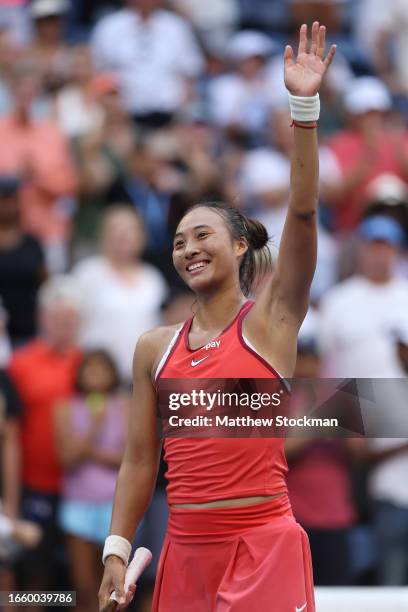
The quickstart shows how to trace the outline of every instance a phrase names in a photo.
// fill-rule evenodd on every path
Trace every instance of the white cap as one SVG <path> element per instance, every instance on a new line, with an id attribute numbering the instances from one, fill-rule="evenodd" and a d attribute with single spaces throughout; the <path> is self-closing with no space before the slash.
<path id="1" fill-rule="evenodd" d="M 391 109 L 392 105 L 392 100 L 388 89 L 384 83 L 379 79 L 371 76 L 367 76 L 354 79 L 348 84 L 344 98 L 344 103 L 347 111 L 352 114 L 362 114 L 371 111 L 387 111 Z"/>
<path id="2" fill-rule="evenodd" d="M 273 50 L 275 45 L 271 39 L 266 35 L 260 32 L 251 30 L 236 33 L 231 39 L 227 47 L 227 53 L 230 58 L 235 60 L 240 61 L 256 56 L 267 57 Z"/>
<path id="3" fill-rule="evenodd" d="M 69 4 L 67 0 L 34 0 L 30 6 L 30 14 L 33 19 L 39 19 L 50 16 L 59 15 L 63 15 L 69 11 Z"/>
<path id="4" fill-rule="evenodd" d="M 367 199 L 386 203 L 391 205 L 403 202 L 408 202 L 408 188 L 405 182 L 396 175 L 389 173 L 383 173 L 370 182 L 367 188 Z"/>

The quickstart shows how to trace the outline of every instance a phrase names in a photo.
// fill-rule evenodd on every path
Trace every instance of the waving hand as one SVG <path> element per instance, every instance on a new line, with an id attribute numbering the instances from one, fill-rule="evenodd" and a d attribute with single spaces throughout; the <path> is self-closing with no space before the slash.
<path id="1" fill-rule="evenodd" d="M 319 22 L 314 22 L 312 28 L 311 42 L 309 46 L 308 33 L 308 29 L 306 24 L 302 25 L 300 29 L 298 53 L 295 59 L 293 48 L 290 45 L 286 46 L 284 56 L 284 77 L 286 87 L 292 95 L 299 96 L 313 96 L 319 91 L 323 78 L 333 59 L 336 51 L 336 46 L 332 45 L 328 53 L 325 58 L 325 46 L 326 30 L 325 26 L 320 26 Z"/>

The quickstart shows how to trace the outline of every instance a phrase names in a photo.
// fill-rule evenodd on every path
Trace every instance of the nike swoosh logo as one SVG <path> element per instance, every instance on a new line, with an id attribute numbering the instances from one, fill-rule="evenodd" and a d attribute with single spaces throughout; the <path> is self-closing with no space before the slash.
<path id="1" fill-rule="evenodd" d="M 298 608 L 298 607 L 295 608 L 295 612 L 301 612 L 306 609 L 307 603 L 305 603 L 302 607 Z"/>
<path id="2" fill-rule="evenodd" d="M 197 361 L 194 360 L 194 358 L 191 362 L 191 366 L 193 367 L 195 367 L 199 364 L 205 360 L 210 356 L 208 355 Z"/>

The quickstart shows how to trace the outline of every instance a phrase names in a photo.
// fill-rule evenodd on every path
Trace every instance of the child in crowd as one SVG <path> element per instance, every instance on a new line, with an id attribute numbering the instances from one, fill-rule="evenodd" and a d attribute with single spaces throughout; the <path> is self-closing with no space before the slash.
<path id="1" fill-rule="evenodd" d="M 122 456 L 126 426 L 126 397 L 120 392 L 119 377 L 116 366 L 109 355 L 101 350 L 93 350 L 84 355 L 77 374 L 77 393 L 57 409 L 57 440 L 60 458 L 65 471 L 59 515 L 60 525 L 65 534 L 72 573 L 72 585 L 77 593 L 77 612 L 92 612 L 97 610 L 97 595 L 101 570 L 100 558 L 102 544 L 109 531 L 111 509 L 117 474 Z"/>

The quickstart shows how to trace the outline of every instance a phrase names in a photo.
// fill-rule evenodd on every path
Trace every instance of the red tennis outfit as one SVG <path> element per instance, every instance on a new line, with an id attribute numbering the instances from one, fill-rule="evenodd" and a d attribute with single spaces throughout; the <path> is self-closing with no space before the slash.
<path id="1" fill-rule="evenodd" d="M 309 546 L 306 534 L 293 517 L 287 492 L 286 481 L 287 465 L 284 452 L 284 440 L 279 438 L 165 438 L 164 445 L 168 484 L 167 492 L 170 509 L 168 528 L 158 567 L 152 612 L 248 612 L 251 608 L 259 612 L 314 612 L 313 578 Z M 234 320 L 213 342 L 195 350 L 190 349 L 187 339 L 193 319 L 188 320 L 176 334 L 158 368 L 156 378 L 279 378 L 278 374 L 249 344 L 242 334 L 243 319 L 255 303 L 247 301 Z M 232 508 L 175 509 L 171 504 L 204 503 L 216 500 L 269 495 L 281 495 L 267 502 Z"/>

